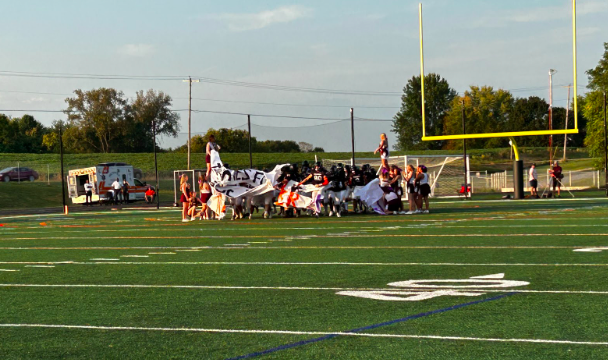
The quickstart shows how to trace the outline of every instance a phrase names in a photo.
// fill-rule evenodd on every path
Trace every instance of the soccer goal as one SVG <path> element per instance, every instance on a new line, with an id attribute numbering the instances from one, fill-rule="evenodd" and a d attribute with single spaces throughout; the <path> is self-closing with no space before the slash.
<path id="1" fill-rule="evenodd" d="M 390 156 L 389 165 L 396 165 L 404 171 L 409 164 L 416 168 L 420 165 L 426 166 L 431 188 L 431 197 L 440 198 L 470 197 L 472 193 L 470 171 L 470 159 L 468 154 L 466 158 L 462 155 L 408 155 L 391 157 Z M 354 163 L 360 167 L 367 163 L 377 171 L 381 166 L 381 160 L 378 158 L 357 158 Z M 323 159 L 322 163 L 326 170 L 339 163 L 345 164 L 352 164 L 352 159 L 340 160 Z M 465 181 L 465 160 L 466 162 L 466 184 Z"/>

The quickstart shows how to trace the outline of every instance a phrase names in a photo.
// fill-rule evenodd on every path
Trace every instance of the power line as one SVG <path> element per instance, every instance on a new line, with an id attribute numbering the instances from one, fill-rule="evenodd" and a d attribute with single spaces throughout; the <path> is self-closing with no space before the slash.
<path id="1" fill-rule="evenodd" d="M 309 117 L 297 116 L 285 115 L 263 114 L 256 114 L 233 112 L 214 111 L 208 110 L 193 110 L 191 111 L 198 113 L 208 113 L 230 115 L 241 115 L 245 116 L 248 115 L 256 117 L 276 118 L 295 119 L 315 120 L 322 121 L 342 121 L 348 119 L 340 118 L 331 118 Z"/>
<path id="2" fill-rule="evenodd" d="M 246 82 L 205 77 L 193 76 L 193 78 L 197 78 L 206 83 L 212 84 L 232 86 L 272 90 L 283 91 L 306 92 L 339 95 L 355 95 L 378 96 L 400 96 L 401 92 L 381 91 L 371 91 L 345 90 L 321 88 L 298 87 L 261 83 Z M 92 74 L 60 73 L 46 73 L 28 72 L 6 71 L 0 71 L 0 76 L 38 78 L 85 79 L 108 80 L 132 80 L 167 81 L 176 81 L 189 76 L 157 76 L 135 75 L 114 75 Z"/>
<path id="3" fill-rule="evenodd" d="M 350 120 L 348 119 L 344 119 L 346 120 L 341 120 L 333 122 L 321 124 L 312 125 L 292 126 L 279 126 L 261 125 L 253 123 L 251 124 L 258 127 L 271 128 L 280 128 L 284 129 L 299 128 L 308 128 L 313 127 L 326 126 L 340 123 L 345 122 Z"/>
<path id="4" fill-rule="evenodd" d="M 304 107 L 317 107 L 340 108 L 350 108 L 354 106 L 348 105 L 333 105 L 311 104 L 304 104 L 282 103 L 263 102 L 247 101 L 225 100 L 218 99 L 200 98 L 191 98 L 194 100 L 208 101 L 212 102 L 235 103 L 239 103 L 259 105 L 285 106 Z M 356 108 L 377 109 L 398 109 L 398 106 L 355 106 Z M 177 97 L 176 99 L 186 99 L 188 98 Z"/>
<path id="5" fill-rule="evenodd" d="M 61 110 L 26 110 L 4 109 L 0 109 L 0 112 L 27 112 L 46 113 L 62 113 L 65 111 Z"/>
<path id="6" fill-rule="evenodd" d="M 0 92 L 5 93 L 14 93 L 33 94 L 48 95 L 67 96 L 71 96 L 74 94 L 64 94 L 58 93 L 40 92 L 26 91 L 6 90 L 0 90 Z"/>

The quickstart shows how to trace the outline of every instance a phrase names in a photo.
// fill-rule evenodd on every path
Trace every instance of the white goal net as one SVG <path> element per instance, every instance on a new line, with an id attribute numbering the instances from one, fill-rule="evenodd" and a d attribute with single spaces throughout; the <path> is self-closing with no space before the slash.
<path id="1" fill-rule="evenodd" d="M 471 193 L 468 191 L 462 192 L 471 186 L 469 155 L 466 158 L 466 183 L 465 180 L 465 159 L 463 155 L 407 155 L 405 156 L 391 157 L 389 161 L 389 165 L 396 165 L 405 171 L 407 165 L 411 165 L 415 168 L 420 165 L 426 166 L 432 191 L 431 197 L 439 198 L 460 197 L 465 196 L 469 197 Z M 381 167 L 381 160 L 378 158 L 363 158 L 359 159 L 355 159 L 355 164 L 360 167 L 366 164 L 368 164 L 377 170 Z M 351 159 L 337 160 L 324 159 L 322 162 L 324 167 L 329 170 L 334 165 L 341 163 L 345 165 L 352 163 Z"/>

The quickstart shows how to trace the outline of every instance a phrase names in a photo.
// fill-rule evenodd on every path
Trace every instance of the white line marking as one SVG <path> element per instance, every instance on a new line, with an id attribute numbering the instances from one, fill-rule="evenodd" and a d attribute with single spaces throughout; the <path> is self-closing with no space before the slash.
<path id="1" fill-rule="evenodd" d="M 109 258 L 93 258 L 89 260 L 93 261 L 118 261 L 121 259 Z"/>
<path id="2" fill-rule="evenodd" d="M 607 346 L 608 342 L 598 342 L 544 339 L 519 339 L 513 338 L 509 339 L 491 338 L 464 337 L 429 335 L 382 334 L 378 333 L 327 332 L 307 331 L 269 330 L 248 330 L 226 329 L 186 328 L 166 328 L 144 327 L 93 326 L 87 325 L 65 325 L 43 324 L 0 324 L 0 327 L 9 328 L 44 328 L 67 329 L 106 330 L 131 331 L 152 331 L 175 332 L 190 332 L 223 333 L 258 334 L 297 335 L 332 335 L 362 337 L 391 338 L 418 339 L 443 340 L 492 342 L 544 343 L 549 344 L 584 345 L 601 346 Z"/>
<path id="3" fill-rule="evenodd" d="M 594 248 L 583 248 L 572 250 L 575 252 L 579 252 L 596 253 L 600 253 L 604 251 L 608 251 L 608 247 L 598 247 Z"/>
<path id="4" fill-rule="evenodd" d="M 45 237 L 44 240 L 88 240 L 111 239 L 184 239 L 190 240 L 195 239 L 210 239 L 243 238 L 284 238 L 283 236 L 273 235 L 264 236 L 262 235 L 238 235 L 234 236 L 222 235 L 202 235 L 200 236 L 117 236 L 97 238 L 67 237 Z M 542 234 L 524 233 L 518 234 L 383 234 L 382 237 L 395 238 L 426 238 L 430 237 L 441 238 L 464 237 L 468 238 L 473 237 L 537 237 Z M 555 233 L 551 236 L 573 236 L 580 237 L 603 236 L 608 236 L 608 233 L 590 233 L 586 234 L 568 233 Z M 313 237 L 318 239 L 321 238 L 335 238 L 335 236 L 325 235 L 313 235 L 305 237 L 289 237 L 289 239 L 302 240 Z M 41 240 L 40 238 L 30 237 L 19 237 L 17 238 L 5 239 L 0 241 L 29 240 Z M 370 238 L 375 235 L 350 235 L 349 238 Z M 250 244 L 231 244 L 237 246 L 246 246 Z"/>
<path id="5" fill-rule="evenodd" d="M 11 269 L 0 269 L 0 272 L 16 272 L 21 270 Z"/>
<path id="6" fill-rule="evenodd" d="M 148 254 L 153 255 L 174 255 L 177 253 L 173 252 L 151 252 Z"/>
<path id="7" fill-rule="evenodd" d="M 181 289 L 221 290 L 266 290 L 289 291 L 388 291 L 394 289 L 382 288 L 350 288 L 328 287 L 291 287 L 269 286 L 236 286 L 202 285 L 157 285 L 135 284 L 33 284 L 0 284 L 0 287 L 22 287 L 26 288 L 30 287 L 37 288 L 139 288 L 143 289 L 150 288 Z M 565 290 L 512 290 L 519 293 L 542 294 L 582 295 L 608 295 L 608 291 L 587 291 Z M 466 291 L 485 293 L 503 293 L 509 290 L 501 289 L 469 289 Z M 413 288 L 406 290 L 417 292 L 425 292 L 429 289 L 419 289 Z"/>
<path id="8" fill-rule="evenodd" d="M 470 278 L 472 279 L 504 279 L 505 274 L 503 273 L 499 273 L 497 274 L 488 275 L 480 276 L 476 276 Z"/>
<path id="9" fill-rule="evenodd" d="M 52 265 L 25 265 L 25 267 L 38 268 L 53 268 L 56 266 Z"/>
<path id="10" fill-rule="evenodd" d="M 586 264 L 576 263 L 553 263 L 555 264 L 541 263 L 363 263 L 341 262 L 221 262 L 217 261 L 213 262 L 176 262 L 172 261 L 162 262 L 118 262 L 106 260 L 108 261 L 80 262 L 9 262 L 5 261 L 0 264 L 64 264 L 87 265 L 252 265 L 307 266 L 496 266 L 539 267 L 608 267 L 608 263 L 590 263 Z"/>
<path id="11" fill-rule="evenodd" d="M 128 258 L 147 258 L 150 256 L 146 255 L 121 255 L 121 257 Z"/>
<path id="12" fill-rule="evenodd" d="M 582 245 L 574 246 L 449 246 L 444 246 L 440 245 L 436 246 L 368 246 L 364 245 L 358 246 L 316 246 L 267 246 L 239 247 L 239 249 L 259 250 L 262 249 L 576 249 L 586 247 Z M 182 252 L 196 252 L 201 250 L 226 249 L 234 247 L 220 246 L 206 246 L 193 248 L 175 247 L 170 247 L 165 247 L 0 247 L 0 251 L 3 250 L 172 250 Z"/>

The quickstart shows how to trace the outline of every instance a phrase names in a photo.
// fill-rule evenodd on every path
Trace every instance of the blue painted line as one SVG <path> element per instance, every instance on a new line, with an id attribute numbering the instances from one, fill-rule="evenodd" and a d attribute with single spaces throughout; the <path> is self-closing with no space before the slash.
<path id="1" fill-rule="evenodd" d="M 345 331 L 347 333 L 357 333 L 411 320 L 462 308 L 469 306 L 497 300 L 517 294 L 517 291 L 493 297 L 475 301 L 464 303 L 441 309 L 425 312 L 394 320 Z M 227 359 L 228 360 L 235 360 L 246 359 L 265 355 L 279 351 L 301 346 L 330 339 L 341 335 L 337 334 L 330 334 L 320 337 L 301 341 L 283 345 L 265 350 Z"/>

